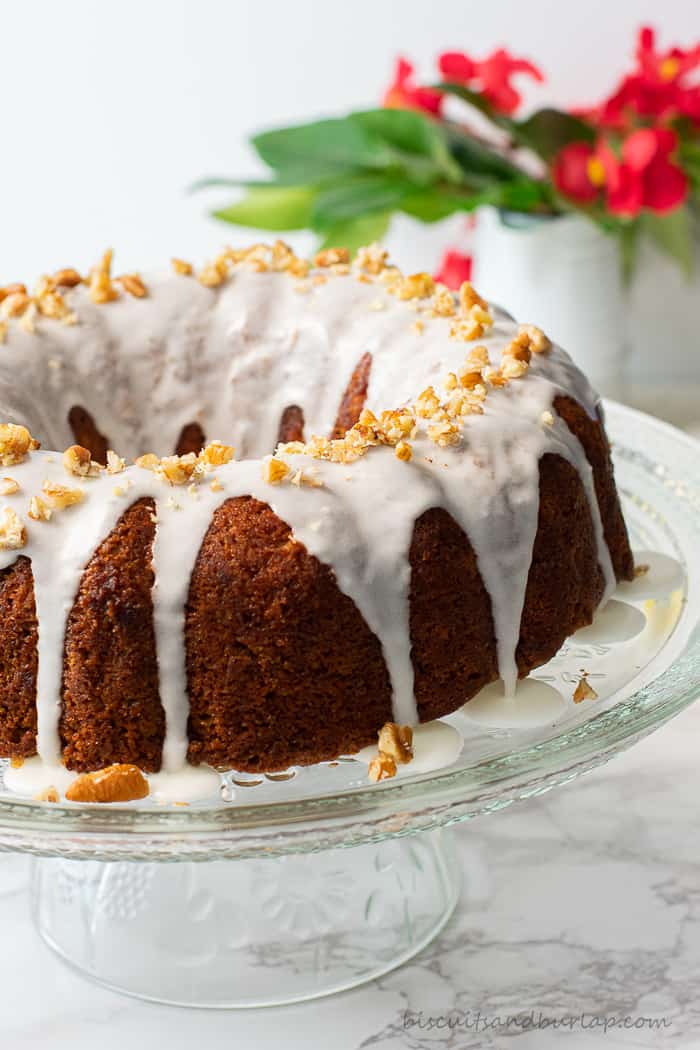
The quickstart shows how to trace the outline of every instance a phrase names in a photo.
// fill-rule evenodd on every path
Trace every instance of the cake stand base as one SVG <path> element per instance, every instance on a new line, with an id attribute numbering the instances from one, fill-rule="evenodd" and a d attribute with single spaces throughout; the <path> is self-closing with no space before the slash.
<path id="1" fill-rule="evenodd" d="M 414 956 L 444 927 L 457 901 L 461 877 L 449 832 L 444 830 L 345 849 L 253 860 L 164 863 L 82 861 L 61 859 L 35 859 L 32 886 L 34 919 L 43 938 L 62 958 L 86 976 L 110 988 L 136 997 L 177 1005 L 216 1008 L 240 1008 L 278 1005 L 311 999 L 342 991 L 384 974 Z"/>

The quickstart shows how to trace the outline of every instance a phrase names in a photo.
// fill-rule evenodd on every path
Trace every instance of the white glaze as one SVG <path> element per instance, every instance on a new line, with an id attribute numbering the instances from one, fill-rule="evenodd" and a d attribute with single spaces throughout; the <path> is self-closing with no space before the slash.
<path id="1" fill-rule="evenodd" d="M 592 623 L 578 630 L 572 637 L 575 642 L 587 644 L 599 644 L 622 643 L 632 640 L 644 630 L 646 623 L 646 619 L 643 613 L 633 606 L 612 598 L 606 605 L 599 609 Z"/>
<path id="2" fill-rule="evenodd" d="M 469 718 L 480 725 L 494 729 L 515 728 L 521 729 L 542 727 L 553 723 L 566 709 L 566 702 L 560 692 L 552 686 L 540 680 L 528 677 L 518 682 L 514 695 L 509 695 L 501 682 L 495 682 L 485 687 L 462 708 L 462 712 Z"/>
<path id="3" fill-rule="evenodd" d="M 397 765 L 397 776 L 413 775 L 422 773 L 433 772 L 451 765 L 458 759 L 464 744 L 464 739 L 460 731 L 447 722 L 434 721 L 415 726 L 413 733 L 413 757 L 410 763 L 403 765 Z M 377 746 L 373 745 L 362 749 L 351 757 L 359 762 L 368 765 L 377 754 Z"/>
<path id="4" fill-rule="evenodd" d="M 684 587 L 685 575 L 683 568 L 677 559 L 660 552 L 642 550 L 635 552 L 635 564 L 640 567 L 648 565 L 648 571 L 642 573 L 630 581 L 621 581 L 618 587 L 618 597 L 630 601 L 643 601 L 649 599 L 664 599 L 677 589 Z"/>
<path id="5" fill-rule="evenodd" d="M 47 446 L 62 449 L 74 441 L 66 418 L 72 405 L 85 405 L 116 450 L 130 458 L 149 450 L 170 454 L 184 425 L 199 420 L 208 436 L 236 445 L 238 460 L 216 470 L 222 491 L 199 485 L 196 495 L 166 486 L 143 468 L 131 467 L 123 474 L 84 480 L 85 503 L 56 514 L 50 523 L 27 522 L 29 541 L 22 553 L 32 560 L 39 624 L 38 751 L 53 766 L 60 758 L 58 730 L 65 622 L 87 561 L 127 507 L 144 495 L 156 500 L 154 615 L 161 697 L 166 717 L 164 769 L 173 774 L 186 763 L 188 706 L 183 638 L 184 608 L 193 564 L 215 508 L 231 497 L 248 494 L 268 503 L 305 547 L 333 570 L 340 589 L 351 597 L 381 643 L 393 690 L 395 719 L 405 724 L 417 721 L 408 625 L 409 547 L 415 519 L 430 507 L 445 507 L 469 536 L 492 605 L 500 675 L 511 696 L 517 679 L 515 652 L 538 515 L 540 457 L 549 451 L 564 456 L 579 472 L 588 497 L 608 597 L 615 585 L 589 466 L 580 443 L 558 417 L 551 427 L 539 422 L 559 392 L 573 396 L 593 417 L 598 400 L 585 379 L 559 347 L 534 357 L 526 378 L 489 392 L 482 416 L 468 417 L 461 445 L 443 450 L 419 434 L 411 464 L 401 463 L 390 448 L 378 447 L 351 466 L 293 456 L 290 464 L 315 473 L 323 487 L 269 486 L 261 480 L 260 458 L 273 449 L 282 410 L 293 402 L 304 408 L 306 436 L 331 431 L 341 396 L 361 355 L 373 354 L 367 405 L 376 412 L 412 401 L 423 387 L 460 368 L 471 345 L 449 337 L 450 319 L 427 319 L 422 336 L 413 331 L 414 307 L 352 277 L 335 277 L 301 295 L 289 275 L 240 271 L 218 289 L 206 289 L 193 279 L 176 277 L 148 280 L 149 297 L 94 306 L 82 287 L 68 296 L 81 322 L 74 327 L 41 320 L 34 335 L 13 324 L 0 354 L 0 419 L 22 422 Z M 5 472 L 20 481 L 21 492 L 5 500 L 26 520 L 26 503 L 47 478 L 71 486 L 58 454 L 39 453 Z M 517 328 L 508 316 L 496 311 L 496 323 L 484 342 L 495 365 Z M 12 563 L 19 552 L 1 551 L 0 568 Z M 114 495 L 115 485 L 128 489 L 125 496 Z"/>

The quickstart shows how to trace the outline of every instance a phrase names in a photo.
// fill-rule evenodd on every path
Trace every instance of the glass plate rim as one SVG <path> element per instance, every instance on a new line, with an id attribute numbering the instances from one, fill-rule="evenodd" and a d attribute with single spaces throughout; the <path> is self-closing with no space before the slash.
<path id="1" fill-rule="evenodd" d="M 668 721 L 695 700 L 700 692 L 700 676 L 683 689 L 677 680 L 684 661 L 677 654 L 660 674 L 627 698 L 581 724 L 538 742 L 458 769 L 421 775 L 410 780 L 363 786 L 313 798 L 202 808 L 87 806 L 39 803 L 28 799 L 0 797 L 0 848 L 46 855 L 116 859 L 192 860 L 219 857 L 246 858 L 347 846 L 447 825 L 500 809 L 520 799 L 542 793 L 601 764 Z M 626 423 L 635 424 L 650 434 L 661 432 L 670 443 L 698 454 L 700 442 L 667 423 L 616 402 L 605 401 L 606 416 L 622 439 Z M 700 468 L 693 474 L 679 479 L 700 484 Z M 657 694 L 663 685 L 661 701 L 649 702 Z"/>

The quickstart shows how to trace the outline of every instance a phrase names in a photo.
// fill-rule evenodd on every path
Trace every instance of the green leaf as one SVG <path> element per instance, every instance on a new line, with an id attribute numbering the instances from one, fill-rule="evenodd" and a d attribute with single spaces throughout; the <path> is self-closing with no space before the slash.
<path id="1" fill-rule="evenodd" d="M 451 193 L 438 187 L 434 187 L 409 193 L 402 201 L 400 207 L 401 211 L 425 223 L 431 223 L 439 221 L 458 211 L 466 211 L 471 210 L 470 202 L 474 194 L 467 192 L 463 194 Z"/>
<path id="2" fill-rule="evenodd" d="M 444 125 L 451 153 L 462 169 L 464 181 L 471 185 L 479 184 L 484 186 L 493 184 L 494 180 L 509 180 L 522 178 L 522 171 L 512 162 L 501 153 L 482 142 L 459 125 L 448 122 Z"/>
<path id="3" fill-rule="evenodd" d="M 659 215 L 652 212 L 645 212 L 642 217 L 643 230 L 648 234 L 658 248 L 676 262 L 687 277 L 691 277 L 694 266 L 694 245 L 690 212 L 684 205 L 665 215 Z"/>
<path id="4" fill-rule="evenodd" d="M 352 220 L 368 213 L 396 209 L 402 201 L 415 187 L 412 183 L 383 174 L 364 173 L 338 180 L 319 192 L 314 202 L 311 221 L 314 228 L 323 228 L 336 223 Z"/>
<path id="5" fill-rule="evenodd" d="M 442 125 L 418 112 L 398 109 L 377 109 L 352 114 L 349 119 L 357 123 L 374 137 L 392 147 L 396 162 L 412 174 L 418 174 L 415 168 L 417 159 L 430 160 L 426 170 L 440 175 L 449 181 L 458 182 L 462 181 L 462 171 L 450 153 Z"/>
<path id="6" fill-rule="evenodd" d="M 391 211 L 372 213 L 361 217 L 334 224 L 323 231 L 323 240 L 320 246 L 322 248 L 345 246 L 352 252 L 365 245 L 381 239 L 385 236 L 391 220 Z"/>
<path id="7" fill-rule="evenodd" d="M 510 117 L 495 109 L 491 103 L 485 96 L 466 87 L 462 84 L 455 82 L 444 82 L 432 86 L 437 90 L 461 99 L 481 112 L 492 122 L 504 130 L 510 131 L 514 126 L 514 122 Z"/>
<path id="8" fill-rule="evenodd" d="M 596 130 L 584 121 L 568 113 L 553 109 L 546 108 L 538 111 L 523 122 L 512 122 L 512 135 L 520 144 L 530 148 L 545 160 L 549 160 L 565 146 L 573 142 L 594 143 Z"/>
<path id="9" fill-rule="evenodd" d="M 267 187 L 252 189 L 239 201 L 225 208 L 212 211 L 214 217 L 233 224 L 274 231 L 307 229 L 311 224 L 313 205 L 318 192 L 316 187 L 302 186 L 282 187 L 271 184 Z"/>
<path id="10" fill-rule="evenodd" d="M 314 178 L 337 174 L 360 168 L 380 168 L 389 166 L 393 159 L 392 151 L 363 128 L 362 124 L 346 117 L 319 121 L 301 125 L 264 132 L 255 136 L 251 141 L 262 160 L 270 167 L 290 177 L 294 176 L 301 182 L 307 182 Z"/>

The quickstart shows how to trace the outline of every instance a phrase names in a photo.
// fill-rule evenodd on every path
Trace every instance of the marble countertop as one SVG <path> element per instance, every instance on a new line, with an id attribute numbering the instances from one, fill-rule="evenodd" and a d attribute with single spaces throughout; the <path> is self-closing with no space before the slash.
<path id="1" fill-rule="evenodd" d="M 204 1044 L 260 1050 L 331 1047 L 335 1050 L 422 1050 L 517 1046 L 519 1050 L 545 1050 L 549 1047 L 700 1047 L 700 762 L 700 704 L 608 765 L 548 794 L 461 826 L 455 832 L 465 871 L 471 872 L 457 912 L 439 939 L 401 970 L 363 988 L 306 1005 L 235 1013 L 179 1009 L 134 1001 L 89 984 L 60 963 L 41 942 L 31 923 L 26 889 L 0 896 L 0 971 L 1 1045 L 17 1050 L 49 1047 L 53 1050 L 114 1050 L 151 1044 L 177 1050 Z M 584 1017 L 585 1029 L 473 1030 L 478 1010 L 483 1023 L 532 1011 L 534 1018 Z M 639 1018 L 637 1029 L 601 1028 L 604 1017 Z M 21 872 L 0 860 L 0 890 Z M 460 1021 L 452 1031 L 425 1026 L 426 1017 Z M 422 1015 L 423 1026 L 406 1027 L 406 1018 Z"/>

